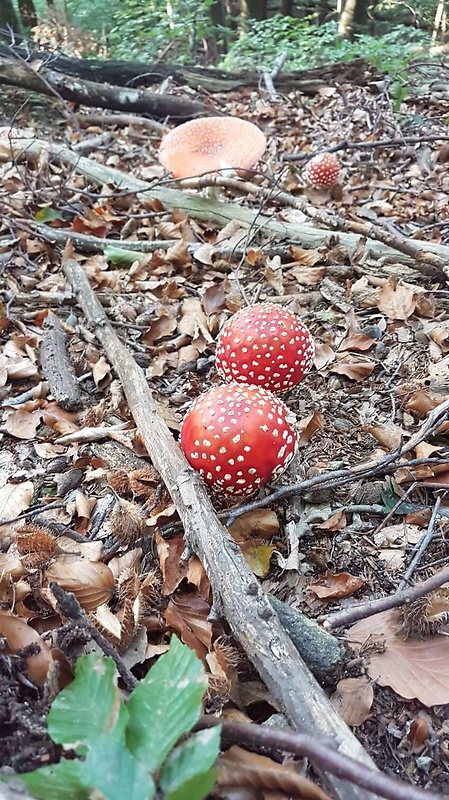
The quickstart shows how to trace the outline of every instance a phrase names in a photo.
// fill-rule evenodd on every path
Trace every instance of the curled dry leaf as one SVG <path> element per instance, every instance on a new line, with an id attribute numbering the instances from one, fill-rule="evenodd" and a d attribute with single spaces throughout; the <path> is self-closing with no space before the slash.
<path id="1" fill-rule="evenodd" d="M 336 531 L 341 530 L 345 528 L 347 523 L 345 511 L 342 508 L 326 520 L 315 527 L 319 528 L 321 530 Z"/>
<path id="2" fill-rule="evenodd" d="M 251 793 L 248 797 L 252 800 L 257 800 L 266 793 L 275 791 L 287 797 L 298 797 L 304 800 L 330 800 L 329 795 L 309 780 L 296 772 L 295 767 L 291 768 L 277 763 L 268 757 L 247 751 L 234 744 L 218 761 L 219 774 L 217 780 L 219 789 L 228 789 L 232 787 L 249 789 Z"/>
<path id="3" fill-rule="evenodd" d="M 234 540 L 240 542 L 245 541 L 253 537 L 270 539 L 279 532 L 279 521 L 275 512 L 271 509 L 255 509 L 244 514 L 240 517 L 230 526 L 229 530 Z"/>
<path id="4" fill-rule="evenodd" d="M 167 625 L 172 628 L 182 641 L 194 650 L 200 659 L 204 660 L 207 653 L 211 648 L 212 634 L 212 625 L 208 618 L 210 610 L 210 605 L 201 599 L 198 593 L 192 592 L 170 600 L 164 614 Z"/>
<path id="5" fill-rule="evenodd" d="M 355 333 L 343 340 L 339 346 L 339 351 L 347 351 L 351 350 L 360 351 L 367 351 L 377 344 L 376 340 L 363 333 Z"/>
<path id="6" fill-rule="evenodd" d="M 315 432 L 323 428 L 323 415 L 319 412 L 314 412 L 314 413 L 298 421 L 296 428 L 299 434 L 298 447 L 302 447 L 307 444 L 310 439 Z"/>
<path id="7" fill-rule="evenodd" d="M 321 599 L 338 599 L 351 595 L 365 584 L 365 579 L 355 576 L 345 572 L 335 574 L 328 572 L 322 577 L 322 583 L 311 584 L 309 588 L 315 595 Z"/>
<path id="8" fill-rule="evenodd" d="M 383 652 L 376 652 L 370 647 L 368 670 L 369 676 L 383 686 L 390 686 L 397 694 L 406 699 L 417 698 L 424 706 L 443 705 L 449 702 L 449 637 L 438 635 L 429 636 L 424 639 L 405 639 L 399 632 L 401 628 L 401 616 L 399 610 L 393 609 L 378 614 L 358 622 L 347 631 L 347 638 L 352 647 L 358 651 L 367 640 L 373 643 L 377 642 L 384 647 Z"/>
<path id="9" fill-rule="evenodd" d="M 333 349 L 327 344 L 322 344 L 318 342 L 315 342 L 315 349 L 314 364 L 317 371 L 322 369 L 335 360 L 336 355 Z"/>
<path id="10" fill-rule="evenodd" d="M 347 724 L 352 727 L 357 727 L 363 724 L 369 716 L 374 698 L 374 694 L 372 684 L 366 676 L 361 676 L 357 678 L 350 678 L 341 680 L 337 685 L 336 690 L 331 697 L 332 704 Z"/>
<path id="11" fill-rule="evenodd" d="M 35 646 L 38 651 L 36 654 L 28 656 L 26 660 L 27 669 L 30 677 L 40 686 L 45 682 L 52 660 L 50 649 L 44 641 L 35 630 L 17 617 L 5 611 L 0 611 L 0 635 L 4 637 L 6 641 L 7 647 L 10 653 L 15 653 L 31 646 Z"/>
<path id="12" fill-rule="evenodd" d="M 31 400 L 29 404 L 25 404 L 20 408 L 16 410 L 7 410 L 4 426 L 5 430 L 12 436 L 19 439 L 32 439 L 36 434 L 37 429 L 41 423 L 42 415 L 42 408 L 30 410 L 25 406 L 32 405 L 36 402 Z"/>
<path id="13" fill-rule="evenodd" d="M 55 581 L 65 590 L 73 593 L 83 608 L 87 611 L 92 611 L 110 599 L 114 588 L 114 577 L 109 567 L 101 562 L 95 562 L 75 556 L 63 555 L 56 558 L 46 571 L 45 575 L 48 581 Z"/>

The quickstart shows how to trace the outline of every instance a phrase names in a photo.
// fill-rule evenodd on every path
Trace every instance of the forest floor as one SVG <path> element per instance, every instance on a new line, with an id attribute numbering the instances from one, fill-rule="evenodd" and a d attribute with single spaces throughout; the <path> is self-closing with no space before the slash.
<path id="1" fill-rule="evenodd" d="M 239 207 L 262 208 L 259 196 L 223 189 L 223 199 L 236 205 L 236 219 L 224 225 L 201 221 L 178 210 L 166 211 L 158 200 L 136 201 L 136 196 L 96 182 L 42 152 L 36 159 L 11 159 L 7 141 L 0 145 L 0 255 L 3 299 L 0 309 L 0 519 L 13 521 L 0 527 L 0 630 L 9 646 L 1 654 L 0 762 L 22 773 L 59 758 L 45 731 L 46 708 L 57 690 L 68 681 L 72 662 L 85 643 L 61 636 L 62 622 L 49 586 L 51 580 L 74 592 L 90 619 L 139 678 L 166 648 L 172 631 L 197 652 L 209 670 L 208 709 L 263 722 L 279 709 L 229 632 L 226 620 L 212 623 L 210 585 L 199 560 L 179 561 L 185 544 L 178 527 L 170 538 L 163 535 L 178 519 L 168 495 L 158 493 L 158 477 L 150 463 L 113 370 L 85 321 L 60 266 L 66 235 L 77 234 L 71 254 L 86 272 L 115 329 L 146 374 L 153 395 L 175 439 L 189 402 L 219 380 L 214 367 L 215 339 L 225 321 L 247 302 L 270 300 L 287 306 L 305 320 L 316 342 L 315 368 L 284 399 L 300 420 L 301 446 L 287 480 L 293 482 L 366 462 L 377 463 L 419 431 L 427 414 L 449 398 L 449 290 L 445 273 L 398 255 L 375 255 L 365 237 L 351 250 L 339 240 L 337 228 L 312 249 L 240 223 Z M 307 217 L 298 209 L 276 203 L 279 189 L 314 207 L 418 242 L 449 243 L 448 104 L 415 97 L 394 111 L 387 83 L 382 87 L 330 86 L 309 97 L 296 93 L 270 99 L 263 89 L 212 97 L 216 109 L 258 123 L 270 142 L 262 164 L 250 180 L 273 191 L 262 209 L 278 219 L 300 225 Z M 377 473 L 301 497 L 302 525 L 290 527 L 291 498 L 242 516 L 233 532 L 263 589 L 322 623 L 333 611 L 349 609 L 358 602 L 386 596 L 435 574 L 448 563 L 449 470 L 448 414 L 408 453 Z M 337 684 L 325 689 L 380 769 L 411 784 L 449 795 L 449 590 L 444 587 L 414 608 L 414 618 L 397 608 L 333 630 L 347 646 L 348 658 Z M 168 184 L 156 157 L 161 135 L 136 124 L 114 126 L 111 114 L 100 124 L 82 123 L 82 111 L 62 122 L 58 106 L 44 100 L 39 118 L 21 107 L 24 96 L 10 92 L 16 127 L 27 127 L 40 138 L 76 146 L 93 136 L 88 158 L 157 185 Z M 51 395 L 39 354 L 53 312 L 61 320 L 82 395 L 82 410 L 64 410 Z M 342 143 L 340 182 L 330 190 L 310 189 L 303 178 L 304 161 L 284 161 L 284 155 L 316 153 Z M 134 259 L 109 258 L 83 236 L 148 244 L 155 240 L 170 242 Z M 27 676 L 24 658 L 9 655 L 35 642 L 43 647 L 40 661 Z M 425 536 L 414 570 L 407 570 Z M 43 226 L 50 226 L 61 236 L 56 242 Z M 142 504 L 153 509 L 142 522 Z M 396 634 L 405 622 L 411 635 Z M 267 793 L 245 794 L 245 798 L 273 796 Z M 388 139 L 383 148 L 368 145 Z"/>

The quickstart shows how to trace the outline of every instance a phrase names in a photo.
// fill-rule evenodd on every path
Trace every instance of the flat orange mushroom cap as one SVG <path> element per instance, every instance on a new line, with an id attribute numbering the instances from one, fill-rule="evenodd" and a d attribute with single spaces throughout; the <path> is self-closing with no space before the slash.
<path id="1" fill-rule="evenodd" d="M 178 179 L 197 176 L 209 172 L 214 172 L 226 169 L 242 170 L 251 169 L 262 156 L 266 148 L 267 141 L 262 131 L 253 123 L 234 117 L 212 117 L 192 120 L 177 127 L 168 133 L 162 141 L 159 151 L 159 162 Z"/>

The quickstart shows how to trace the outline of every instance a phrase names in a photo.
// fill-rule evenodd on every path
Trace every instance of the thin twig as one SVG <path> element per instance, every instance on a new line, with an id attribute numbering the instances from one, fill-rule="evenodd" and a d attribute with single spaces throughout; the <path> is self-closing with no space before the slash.
<path id="1" fill-rule="evenodd" d="M 344 626 L 384 611 L 410 604 L 415 600 L 439 588 L 445 583 L 449 581 L 449 567 L 432 576 L 421 583 L 413 587 L 383 598 L 372 600 L 365 603 L 342 610 L 325 617 L 323 624 L 326 629 L 333 629 L 337 627 Z"/>
<path id="2" fill-rule="evenodd" d="M 443 496 L 437 496 L 435 504 L 425 535 L 422 538 L 410 563 L 403 577 L 398 586 L 398 592 L 404 589 L 408 584 L 423 554 L 431 542 L 435 534 L 435 526 Z"/>
<path id="3" fill-rule="evenodd" d="M 350 781 L 388 800 L 440 800 L 444 800 L 444 795 L 430 792 L 390 777 L 385 774 L 373 770 L 338 751 L 338 742 L 332 739 L 316 738 L 307 735 L 287 732 L 254 724 L 232 722 L 202 716 L 198 728 L 207 728 L 222 724 L 222 737 L 225 741 L 240 743 L 255 748 L 263 748 L 273 751 L 280 750 L 308 758 L 315 765 L 319 765 L 328 772 Z"/>
<path id="4" fill-rule="evenodd" d="M 57 609 L 63 618 L 67 619 L 85 629 L 88 633 L 91 639 L 95 641 L 105 655 L 111 657 L 115 663 L 119 674 L 129 691 L 133 690 L 137 684 L 137 680 L 125 664 L 115 649 L 95 627 L 89 620 L 80 605 L 74 594 L 64 590 L 57 582 L 50 582 L 50 588 L 57 601 Z"/>
<path id="5" fill-rule="evenodd" d="M 376 141 L 358 142 L 350 142 L 345 140 L 335 145 L 306 153 L 283 154 L 283 161 L 306 161 L 323 152 L 335 152 L 349 150 L 365 150 L 370 149 L 396 147 L 411 144 L 418 144 L 426 142 L 449 141 L 449 136 L 442 134 L 432 134 L 427 136 L 408 137 L 404 137 L 393 139 L 385 139 Z"/>

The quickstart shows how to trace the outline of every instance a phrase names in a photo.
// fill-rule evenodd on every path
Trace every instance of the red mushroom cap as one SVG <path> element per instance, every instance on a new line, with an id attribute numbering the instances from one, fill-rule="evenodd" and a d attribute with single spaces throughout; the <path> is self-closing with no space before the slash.
<path id="1" fill-rule="evenodd" d="M 216 366 L 219 373 L 226 381 L 235 381 L 257 385 L 274 392 L 283 392 L 297 385 L 312 366 L 314 355 L 314 344 L 310 332 L 297 316 L 287 309 L 271 303 L 262 303 L 242 309 L 230 318 L 219 335 L 216 354 Z"/>
<path id="2" fill-rule="evenodd" d="M 189 409 L 182 423 L 180 441 L 182 449 L 188 461 L 199 473 L 207 485 L 225 495 L 246 496 L 251 495 L 268 482 L 276 479 L 285 469 L 293 457 L 298 442 L 294 428 L 295 418 L 282 401 L 270 392 L 253 386 L 233 383 L 214 387 L 200 395 Z"/>
<path id="3" fill-rule="evenodd" d="M 266 137 L 256 125 L 236 117 L 227 116 L 196 119 L 185 123 L 173 129 L 162 140 L 159 151 L 159 162 L 176 178 L 185 178 L 226 169 L 242 170 L 251 169 L 262 156 L 266 148 Z"/>
<path id="4" fill-rule="evenodd" d="M 335 184 L 338 179 L 340 171 L 340 164 L 338 159 L 334 153 L 322 153 L 313 157 L 308 163 L 305 170 L 305 177 L 309 184 L 317 188 L 326 188 Z"/>

